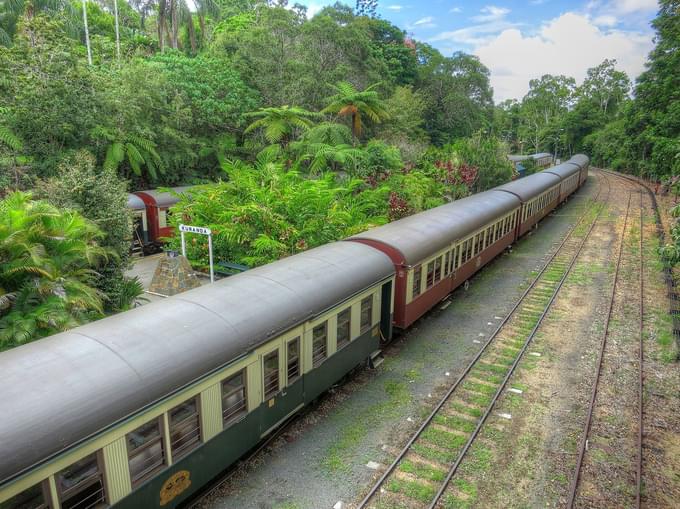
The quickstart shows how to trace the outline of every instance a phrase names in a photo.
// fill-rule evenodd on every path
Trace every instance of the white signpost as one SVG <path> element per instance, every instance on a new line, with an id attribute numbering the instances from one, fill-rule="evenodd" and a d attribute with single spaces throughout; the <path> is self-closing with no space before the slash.
<path id="1" fill-rule="evenodd" d="M 185 233 L 194 233 L 208 236 L 209 257 L 210 269 L 210 277 L 211 283 L 214 282 L 213 250 L 212 247 L 212 233 L 210 228 L 180 224 L 179 228 L 181 236 L 182 256 L 186 257 Z"/>

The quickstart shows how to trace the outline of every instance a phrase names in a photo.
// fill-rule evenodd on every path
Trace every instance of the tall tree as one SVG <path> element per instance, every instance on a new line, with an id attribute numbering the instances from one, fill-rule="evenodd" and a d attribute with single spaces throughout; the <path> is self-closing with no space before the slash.
<path id="1" fill-rule="evenodd" d="M 92 66 L 92 55 L 91 51 L 89 31 L 87 15 L 87 0 L 82 0 L 83 20 L 84 31 L 85 35 L 85 39 L 87 51 L 88 64 Z"/>
<path id="2" fill-rule="evenodd" d="M 672 175 L 680 175 L 680 2 L 676 0 L 661 0 L 658 16 L 652 24 L 656 31 L 656 48 L 650 53 L 646 71 L 639 77 L 635 92 L 635 100 L 626 117 L 626 131 L 631 136 L 635 155 L 632 166 L 640 173 L 659 178 Z"/>
<path id="3" fill-rule="evenodd" d="M 116 50 L 116 54 L 117 60 L 120 60 L 120 42 L 119 23 L 118 4 L 118 0 L 113 0 L 114 9 L 115 27 Z"/>
<path id="4" fill-rule="evenodd" d="M 629 92 L 631 84 L 629 79 L 625 72 L 616 69 L 616 59 L 605 59 L 602 63 L 595 67 L 588 69 L 584 82 L 577 91 L 579 97 L 590 101 L 597 105 L 602 113 L 606 115 L 615 113 L 617 108 L 623 101 Z"/>

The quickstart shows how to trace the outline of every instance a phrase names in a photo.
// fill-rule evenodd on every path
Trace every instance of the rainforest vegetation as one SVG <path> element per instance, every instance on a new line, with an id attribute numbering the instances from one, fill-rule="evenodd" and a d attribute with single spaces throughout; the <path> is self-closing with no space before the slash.
<path id="1" fill-rule="evenodd" d="M 0 217 L 0 350 L 130 306 L 141 289 L 122 275 L 128 263 L 129 224 L 124 208 L 127 191 L 177 185 L 197 185 L 175 208 L 171 219 L 213 227 L 217 259 L 256 266 L 505 182 L 515 177 L 506 154 L 548 151 L 563 159 L 583 150 L 598 164 L 670 183 L 680 171 L 679 2 L 663 0 L 654 25 L 658 36 L 646 70 L 635 84 L 610 59 L 591 69 L 582 84 L 569 77 L 545 75 L 532 81 L 525 98 L 495 105 L 488 70 L 477 57 L 459 52 L 448 56 L 375 15 L 375 2 L 358 1 L 353 7 L 337 3 L 308 18 L 305 7 L 280 0 L 21 0 L 0 2 Z M 206 263 L 207 247 L 199 240 L 189 245 L 189 258 L 199 266 Z"/>

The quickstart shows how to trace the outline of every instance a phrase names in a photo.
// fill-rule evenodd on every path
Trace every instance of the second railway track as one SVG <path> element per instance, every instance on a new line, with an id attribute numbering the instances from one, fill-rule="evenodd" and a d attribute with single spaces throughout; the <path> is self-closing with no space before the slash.
<path id="1" fill-rule="evenodd" d="M 594 207 L 588 207 L 577 223 L 570 231 L 505 319 L 501 323 L 463 373 L 447 392 L 406 445 L 357 507 L 382 509 L 399 507 L 418 508 L 422 507 L 433 508 L 439 506 L 457 469 L 494 407 L 495 402 L 504 391 L 510 378 L 526 351 L 594 227 L 604 207 L 596 198 Z M 601 173 L 598 195 L 606 191 L 605 203 L 611 191 L 610 179 Z"/>
<path id="2" fill-rule="evenodd" d="M 643 192 L 639 190 L 639 218 L 630 212 L 634 192 L 629 188 L 623 227 L 617 253 L 614 275 L 589 404 L 570 486 L 567 507 L 641 507 L 642 494 L 643 385 L 644 363 L 643 339 L 644 319 L 644 251 L 643 246 L 644 218 Z M 604 172 L 627 183 L 639 186 L 639 182 L 608 172 Z M 636 331 L 634 341 L 627 336 Z M 611 461 L 618 458 L 623 461 Z"/>

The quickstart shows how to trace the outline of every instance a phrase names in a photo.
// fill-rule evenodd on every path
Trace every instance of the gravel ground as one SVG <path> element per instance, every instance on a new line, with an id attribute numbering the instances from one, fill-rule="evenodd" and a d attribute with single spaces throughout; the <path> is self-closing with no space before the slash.
<path id="1" fill-rule="evenodd" d="M 505 316 L 533 276 L 532 272 L 540 268 L 578 217 L 585 197 L 594 194 L 596 180 L 592 176 L 584 188 L 564 206 L 543 221 L 539 228 L 519 242 L 511 252 L 500 256 L 471 281 L 468 291 L 460 289 L 454 293 L 448 307 L 431 312 L 388 348 L 385 362 L 376 371 L 361 370 L 350 377 L 348 382 L 332 391 L 294 423 L 271 445 L 246 464 L 240 466 L 236 474 L 198 505 L 204 508 L 312 509 L 331 508 L 339 501 L 352 505 L 367 491 L 376 473 L 366 466 L 368 461 L 386 464 L 436 402 L 439 394 L 454 381 L 481 346 L 478 342 L 494 330 L 500 318 Z"/>
<path id="2" fill-rule="evenodd" d="M 456 507 L 565 507 L 590 398 L 614 277 L 614 265 L 621 239 L 629 187 L 612 178 L 612 196 L 544 322 L 530 348 L 541 357 L 524 357 L 510 381 L 510 386 L 521 389 L 521 394 L 506 393 L 501 397 L 481 434 L 462 463 L 454 483 L 465 496 Z M 576 507 L 634 507 L 638 420 L 637 395 L 639 312 L 639 195 L 634 191 L 623 254 L 588 447 L 582 468 Z M 664 349 L 668 338 L 667 305 L 654 250 L 654 227 L 648 215 L 645 228 L 645 325 L 643 477 L 642 507 L 677 507 L 680 496 L 680 374 L 676 364 L 666 360 Z"/>

